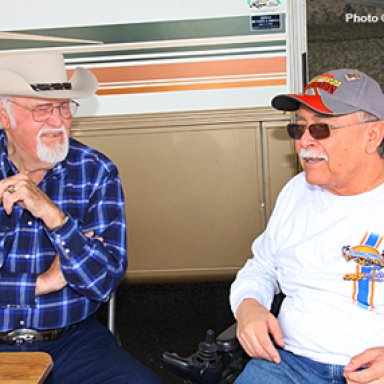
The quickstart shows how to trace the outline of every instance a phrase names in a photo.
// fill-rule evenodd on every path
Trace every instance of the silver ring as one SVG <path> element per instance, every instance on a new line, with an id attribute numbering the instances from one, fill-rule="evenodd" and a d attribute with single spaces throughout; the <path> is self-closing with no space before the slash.
<path id="1" fill-rule="evenodd" d="M 16 192 L 15 187 L 13 185 L 9 185 L 6 190 L 8 193 L 12 194 Z"/>

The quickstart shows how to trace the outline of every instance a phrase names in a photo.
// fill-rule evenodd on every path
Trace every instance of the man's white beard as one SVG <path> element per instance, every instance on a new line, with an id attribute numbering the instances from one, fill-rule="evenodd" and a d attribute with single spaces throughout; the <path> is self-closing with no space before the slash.
<path id="1" fill-rule="evenodd" d="M 62 126 L 59 128 L 43 128 L 38 132 L 37 139 L 37 145 L 36 149 L 39 160 L 45 163 L 53 164 L 57 164 L 65 159 L 68 153 L 69 147 L 69 141 L 66 129 Z M 54 146 L 48 146 L 43 143 L 41 139 L 41 135 L 49 133 L 63 133 L 63 143 L 59 143 Z"/>

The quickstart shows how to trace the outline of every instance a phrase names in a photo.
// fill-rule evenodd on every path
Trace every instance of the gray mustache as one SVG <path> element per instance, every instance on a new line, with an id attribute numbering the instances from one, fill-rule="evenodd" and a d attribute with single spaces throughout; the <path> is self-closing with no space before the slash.
<path id="1" fill-rule="evenodd" d="M 302 148 L 299 153 L 299 157 L 304 160 L 309 158 L 315 160 L 323 160 L 328 161 L 328 157 L 327 154 L 308 149 L 304 149 Z"/>

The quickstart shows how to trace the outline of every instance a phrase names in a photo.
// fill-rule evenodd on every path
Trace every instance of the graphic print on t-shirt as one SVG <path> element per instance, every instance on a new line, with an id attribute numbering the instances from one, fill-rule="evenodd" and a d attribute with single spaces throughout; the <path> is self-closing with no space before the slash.
<path id="1" fill-rule="evenodd" d="M 383 236 L 373 233 L 367 232 L 358 246 L 344 246 L 342 249 L 342 255 L 347 262 L 354 261 L 356 264 L 356 273 L 351 273 L 345 274 L 343 278 L 344 280 L 353 282 L 353 289 L 352 298 L 353 302 L 363 308 L 367 309 L 374 310 L 375 282 L 384 282 L 384 251 L 379 252 L 379 247 L 383 239 Z"/>

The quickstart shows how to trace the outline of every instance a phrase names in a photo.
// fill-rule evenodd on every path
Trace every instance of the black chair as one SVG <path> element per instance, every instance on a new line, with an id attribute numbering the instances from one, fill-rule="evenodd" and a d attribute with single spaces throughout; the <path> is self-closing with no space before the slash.
<path id="1" fill-rule="evenodd" d="M 199 343 L 197 351 L 188 357 L 181 357 L 176 353 L 164 352 L 162 356 L 162 361 L 165 367 L 171 372 L 183 378 L 185 384 L 190 384 L 194 383 L 203 384 L 232 384 L 243 369 L 249 358 L 241 347 L 236 337 L 236 322 L 216 337 L 214 330 L 207 330 L 205 339 Z M 277 316 L 282 302 L 285 296 L 281 293 L 276 295 L 271 308 L 272 313 Z"/>
<path id="2" fill-rule="evenodd" d="M 197 351 L 187 358 L 183 358 L 176 353 L 163 352 L 162 361 L 169 371 L 183 378 L 185 384 L 191 383 L 208 384 L 231 384 L 243 368 L 248 359 L 241 347 L 236 338 L 236 324 L 233 325 L 227 329 L 216 338 L 214 330 L 207 330 L 205 339 L 199 343 Z"/>

